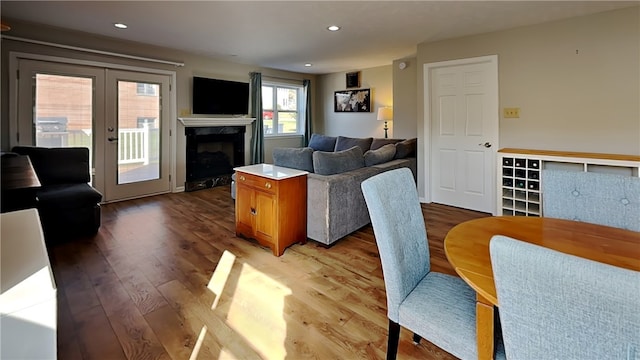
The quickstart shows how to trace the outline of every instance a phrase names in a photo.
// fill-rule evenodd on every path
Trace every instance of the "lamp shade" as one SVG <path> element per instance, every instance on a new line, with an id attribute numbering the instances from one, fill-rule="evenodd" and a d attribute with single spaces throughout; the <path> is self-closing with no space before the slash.
<path id="1" fill-rule="evenodd" d="M 377 118 L 378 121 L 391 121 L 393 118 L 393 112 L 391 107 L 382 107 L 378 109 Z"/>

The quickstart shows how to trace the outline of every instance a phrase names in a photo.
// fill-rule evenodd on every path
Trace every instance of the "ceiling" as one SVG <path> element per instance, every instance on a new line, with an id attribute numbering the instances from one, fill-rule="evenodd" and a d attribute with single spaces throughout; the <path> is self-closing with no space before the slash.
<path id="1" fill-rule="evenodd" d="M 298 72 L 319 74 L 347 71 L 391 64 L 393 60 L 415 55 L 419 43 L 495 31 L 638 5 L 638 1 L 347 1 L 11 1 L 1 0 L 0 7 L 3 23 L 15 19 L 181 50 L 238 63 Z M 119 30 L 112 25 L 118 21 L 129 25 L 128 29 Z M 341 26 L 341 31 L 330 32 L 326 28 L 333 24 Z M 305 67 L 304 63 L 313 63 L 312 67 Z"/>

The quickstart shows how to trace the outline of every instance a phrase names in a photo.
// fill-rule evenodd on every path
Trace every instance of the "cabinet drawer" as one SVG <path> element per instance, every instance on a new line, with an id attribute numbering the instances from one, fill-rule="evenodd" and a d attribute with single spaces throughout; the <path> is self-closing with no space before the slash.
<path id="1" fill-rule="evenodd" d="M 253 187 L 260 190 L 271 193 L 275 193 L 278 187 L 278 182 L 273 180 L 258 176 L 246 173 L 238 172 L 236 177 L 236 181 L 240 184 Z"/>

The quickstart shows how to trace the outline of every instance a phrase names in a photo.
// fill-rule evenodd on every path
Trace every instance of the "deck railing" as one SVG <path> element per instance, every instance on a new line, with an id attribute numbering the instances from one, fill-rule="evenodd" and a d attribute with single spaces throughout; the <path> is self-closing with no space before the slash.
<path id="1" fill-rule="evenodd" d="M 145 165 L 149 164 L 149 129 L 148 124 L 144 124 L 142 128 L 119 129 L 119 134 L 118 141 L 119 145 L 118 160 L 118 164 L 142 163 Z"/>

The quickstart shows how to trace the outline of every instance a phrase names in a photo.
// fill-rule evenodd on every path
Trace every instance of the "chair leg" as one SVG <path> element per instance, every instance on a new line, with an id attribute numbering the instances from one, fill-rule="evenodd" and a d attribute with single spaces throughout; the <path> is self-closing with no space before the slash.
<path id="1" fill-rule="evenodd" d="M 413 336 L 413 341 L 414 345 L 418 345 L 420 342 L 422 338 L 421 336 L 416 333 L 414 333 Z"/>
<path id="2" fill-rule="evenodd" d="M 399 340 L 400 330 L 400 325 L 392 320 L 389 320 L 388 343 L 386 360 L 395 360 L 396 358 Z"/>

